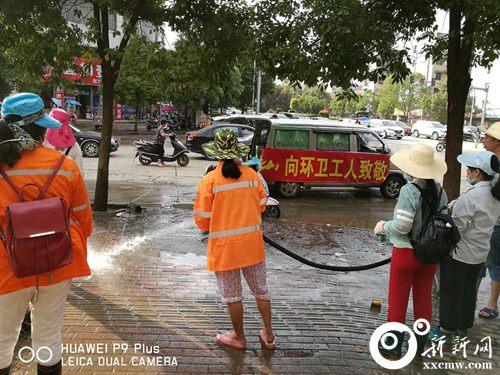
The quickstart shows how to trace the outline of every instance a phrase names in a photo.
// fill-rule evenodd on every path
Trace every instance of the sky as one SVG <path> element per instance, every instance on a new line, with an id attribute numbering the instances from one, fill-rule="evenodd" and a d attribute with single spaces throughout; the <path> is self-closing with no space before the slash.
<path id="1" fill-rule="evenodd" d="M 481 67 L 472 68 L 472 87 L 479 87 L 484 88 L 486 83 L 489 83 L 489 88 L 487 108 L 495 108 L 500 109 L 500 59 L 497 59 L 489 70 Z M 443 11 L 438 11 L 436 19 L 439 28 L 439 32 L 448 32 L 448 14 Z M 173 48 L 175 42 L 178 38 L 178 34 L 167 27 L 166 30 L 167 48 Z M 419 55 L 417 58 L 417 65 L 416 70 L 422 74 L 426 75 L 428 63 L 423 55 Z M 485 96 L 485 92 L 480 90 L 475 90 L 474 93 L 476 106 L 482 108 Z"/>
<path id="2" fill-rule="evenodd" d="M 473 68 L 471 73 L 472 81 L 472 87 L 479 87 L 484 88 L 486 83 L 489 83 L 489 88 L 487 108 L 500 108 L 500 59 L 497 59 L 489 71 L 487 69 L 480 67 Z M 439 28 L 438 32 L 448 33 L 448 23 L 449 21 L 448 14 L 443 11 L 438 11 L 436 19 L 436 22 Z M 420 55 L 417 59 L 417 71 L 425 75 L 427 71 L 427 62 L 424 55 Z M 482 107 L 485 96 L 485 92 L 477 89 L 474 94 L 476 99 L 476 106 Z"/>

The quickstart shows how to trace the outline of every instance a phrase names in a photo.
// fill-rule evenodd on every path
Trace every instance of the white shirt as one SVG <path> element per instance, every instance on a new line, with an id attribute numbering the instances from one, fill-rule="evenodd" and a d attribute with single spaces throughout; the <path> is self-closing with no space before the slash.
<path id="1" fill-rule="evenodd" d="M 452 252 L 452 257 L 461 262 L 469 264 L 479 264 L 485 262 L 490 248 L 490 241 L 494 227 L 500 217 L 500 201 L 495 199 L 491 193 L 492 181 L 482 181 L 475 185 L 459 197 L 453 207 L 452 217 L 460 232 L 461 239 L 457 246 L 456 251 Z"/>
<path id="2" fill-rule="evenodd" d="M 80 170 L 81 175 L 84 180 L 85 178 L 85 172 L 83 164 L 83 158 L 82 151 L 78 143 L 76 141 L 75 145 L 72 146 L 70 151 L 67 156 L 73 159 L 74 161 L 77 165 Z M 43 146 L 54 149 L 62 153 L 66 153 L 66 150 L 62 150 L 55 147 L 50 144 L 46 141 L 45 141 Z"/>

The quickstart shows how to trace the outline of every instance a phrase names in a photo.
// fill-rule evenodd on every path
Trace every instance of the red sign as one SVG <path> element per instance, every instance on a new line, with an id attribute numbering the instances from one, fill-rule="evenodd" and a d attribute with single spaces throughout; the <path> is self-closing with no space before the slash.
<path id="1" fill-rule="evenodd" d="M 261 173 L 267 182 L 283 181 L 292 182 L 313 182 L 368 183 L 381 184 L 387 177 L 389 173 L 389 155 L 355 152 L 322 151 L 300 150 L 289 150 L 264 148 L 261 157 L 263 165 Z"/>
<path id="2" fill-rule="evenodd" d="M 99 86 L 101 82 L 102 74 L 100 61 L 96 60 L 88 60 L 80 58 L 75 58 L 74 61 L 75 65 L 79 66 L 83 70 L 84 74 L 80 74 L 80 72 L 73 69 L 69 69 L 63 72 L 62 76 L 67 79 L 71 81 L 79 82 L 84 85 L 91 86 Z M 51 68 L 45 68 L 45 81 L 52 73 Z"/>
<path id="3" fill-rule="evenodd" d="M 117 103 L 115 105 L 115 119 L 117 120 L 121 120 L 122 118 L 122 105 Z"/>

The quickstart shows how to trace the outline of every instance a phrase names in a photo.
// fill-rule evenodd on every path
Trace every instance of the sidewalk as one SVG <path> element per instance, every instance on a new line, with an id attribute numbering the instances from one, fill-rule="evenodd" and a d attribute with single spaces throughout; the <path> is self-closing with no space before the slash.
<path id="1" fill-rule="evenodd" d="M 385 321 L 387 301 L 388 265 L 371 271 L 344 273 L 321 271 L 303 265 L 273 249 L 267 251 L 268 276 L 273 308 L 273 324 L 277 336 L 278 348 L 275 352 L 263 351 L 258 341 L 258 332 L 261 327 L 256 307 L 248 287 L 244 284 L 245 318 L 248 347 L 244 352 L 220 347 L 214 340 L 216 333 L 229 329 L 230 325 L 224 306 L 220 301 L 214 276 L 205 270 L 205 251 L 187 205 L 178 207 L 152 208 L 139 216 L 123 213 L 119 218 L 112 214 L 96 213 L 95 230 L 89 244 L 89 259 L 94 275 L 86 280 L 75 281 L 67 302 L 63 337 L 68 351 L 78 351 L 79 344 L 102 344 L 108 352 L 91 354 L 91 348 L 85 347 L 83 353 L 65 353 L 65 373 L 100 374 L 110 373 L 159 374 L 169 373 L 262 374 L 358 374 L 386 373 L 371 358 L 368 346 L 371 333 Z M 319 262 L 333 264 L 366 264 L 389 256 L 389 250 L 378 246 L 368 230 L 335 227 L 328 224 L 314 224 L 279 220 L 265 224 L 264 231 L 274 239 L 302 255 Z M 485 373 L 497 373 L 500 363 L 497 353 L 500 336 L 498 320 L 494 322 L 478 321 L 472 333 L 471 345 L 487 335 L 493 338 L 493 357 L 492 361 L 494 370 Z M 399 373 L 422 373 L 423 363 L 415 363 Z M 382 299 L 382 311 L 369 310 L 371 299 Z M 17 364 L 15 374 L 26 374 L 26 365 Z M 486 282 L 479 299 L 481 306 L 485 300 Z M 149 361 L 156 365 L 142 366 Z"/>

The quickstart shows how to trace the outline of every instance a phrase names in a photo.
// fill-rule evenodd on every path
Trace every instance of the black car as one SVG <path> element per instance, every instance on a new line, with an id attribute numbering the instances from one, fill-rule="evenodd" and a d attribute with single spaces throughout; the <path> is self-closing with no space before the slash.
<path id="1" fill-rule="evenodd" d="M 83 157 L 99 157 L 99 147 L 101 138 L 101 134 L 97 132 L 82 130 L 70 124 L 70 126 L 76 139 L 82 150 Z M 117 151 L 119 147 L 118 141 L 113 136 L 111 143 L 111 152 Z"/>
<path id="2" fill-rule="evenodd" d="M 235 134 L 240 142 L 250 147 L 255 129 L 250 126 L 237 124 L 217 124 L 206 127 L 197 131 L 189 132 L 186 133 L 186 145 L 191 152 L 198 153 L 204 155 L 202 148 L 203 144 L 213 141 L 217 132 L 223 129 L 231 129 Z"/>
<path id="3" fill-rule="evenodd" d="M 467 125 L 463 127 L 463 140 L 466 141 L 474 141 L 475 138 L 479 130 L 478 128 L 474 126 L 469 126 Z"/>

